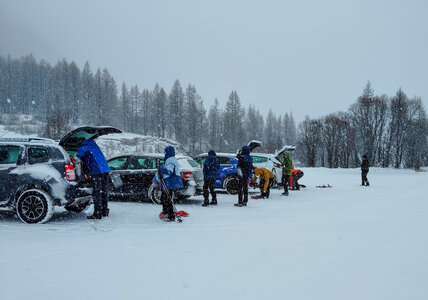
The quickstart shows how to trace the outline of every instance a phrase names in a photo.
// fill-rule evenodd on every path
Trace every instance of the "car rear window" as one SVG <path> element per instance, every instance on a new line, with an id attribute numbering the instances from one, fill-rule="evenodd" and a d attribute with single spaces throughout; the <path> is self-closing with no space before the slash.
<path id="1" fill-rule="evenodd" d="M 15 164 L 17 163 L 20 151 L 20 147 L 18 146 L 0 146 L 0 164 Z"/>

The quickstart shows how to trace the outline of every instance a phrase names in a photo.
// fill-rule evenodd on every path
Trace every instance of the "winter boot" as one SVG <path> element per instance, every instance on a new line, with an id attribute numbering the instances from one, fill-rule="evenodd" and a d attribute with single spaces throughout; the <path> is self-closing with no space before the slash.
<path id="1" fill-rule="evenodd" d="M 370 185 L 368 181 L 366 181 L 366 186 L 369 186 Z"/>
<path id="2" fill-rule="evenodd" d="M 365 182 L 363 181 L 361 185 L 361 186 L 365 186 Z"/>
<path id="3" fill-rule="evenodd" d="M 288 196 L 289 195 L 288 191 L 286 191 L 281 194 L 284 196 Z"/>
<path id="4" fill-rule="evenodd" d="M 109 209 L 107 208 L 108 209 L 103 209 L 102 216 L 103 217 L 108 217 L 109 215 Z"/>
<path id="5" fill-rule="evenodd" d="M 217 200 L 212 200 L 213 201 L 208 204 L 212 205 L 217 205 Z"/>
<path id="6" fill-rule="evenodd" d="M 87 216 L 87 219 L 91 220 L 100 219 L 102 218 L 102 215 L 98 214 L 94 214 L 90 216 Z"/>
<path id="7" fill-rule="evenodd" d="M 242 205 L 243 206 L 247 206 L 247 202 L 243 202 Z"/>
<path id="8" fill-rule="evenodd" d="M 205 202 L 201 205 L 204 207 L 210 206 L 209 205 L 209 203 L 207 202 Z"/>

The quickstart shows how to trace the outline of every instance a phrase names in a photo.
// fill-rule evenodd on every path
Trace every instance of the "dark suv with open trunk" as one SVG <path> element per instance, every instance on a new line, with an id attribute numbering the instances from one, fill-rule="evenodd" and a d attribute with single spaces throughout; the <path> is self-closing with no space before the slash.
<path id="1" fill-rule="evenodd" d="M 0 213 L 16 213 L 21 220 L 26 223 L 43 223 L 49 220 L 53 213 L 55 205 L 62 206 L 71 211 L 81 211 L 89 205 L 91 199 L 86 191 L 79 188 L 77 183 L 73 164 L 64 149 L 51 139 L 29 138 L 27 139 L 0 139 Z"/>

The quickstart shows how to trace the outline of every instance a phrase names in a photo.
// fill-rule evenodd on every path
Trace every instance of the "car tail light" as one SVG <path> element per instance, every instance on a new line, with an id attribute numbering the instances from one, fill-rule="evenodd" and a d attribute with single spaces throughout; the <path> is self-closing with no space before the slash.
<path id="1" fill-rule="evenodd" d="M 193 179 L 193 173 L 189 171 L 182 171 L 181 174 L 182 179 Z"/>
<path id="2" fill-rule="evenodd" d="M 65 165 L 65 172 L 67 180 L 71 181 L 75 181 L 76 179 L 76 174 L 74 168 L 74 166 L 70 163 Z"/>

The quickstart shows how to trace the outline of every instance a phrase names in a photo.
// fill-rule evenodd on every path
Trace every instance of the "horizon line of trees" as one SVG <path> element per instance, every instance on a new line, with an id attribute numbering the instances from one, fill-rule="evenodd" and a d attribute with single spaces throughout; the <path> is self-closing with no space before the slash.
<path id="1" fill-rule="evenodd" d="M 63 130 L 52 130 L 62 124 L 65 129 L 73 125 L 111 125 L 128 132 L 174 139 L 185 147 L 191 155 L 213 149 L 220 152 L 235 152 L 250 140 L 255 139 L 262 141 L 264 146 L 259 151 L 271 153 L 285 145 L 297 145 L 296 156 L 305 166 L 320 166 L 332 168 L 359 166 L 362 154 L 367 154 L 372 166 L 418 168 L 427 165 L 427 117 L 421 99 L 417 97 L 409 99 L 400 88 L 395 96 L 375 95 L 369 81 L 362 94 L 347 112 L 333 113 L 319 119 L 312 119 L 308 116 L 296 127 L 292 113 L 278 116 L 270 110 L 265 119 L 253 105 L 243 107 L 237 92 L 232 89 L 225 107 L 221 108 L 217 99 L 207 110 L 195 86 L 190 83 L 184 90 L 177 78 L 168 94 L 158 83 L 152 90 L 146 88 L 141 90 L 137 85 L 129 87 L 123 82 L 119 91 L 115 81 L 106 68 L 92 71 L 87 61 L 81 71 L 74 61 L 68 63 L 64 58 L 52 66 L 44 60 L 37 62 L 31 53 L 18 59 L 0 56 L 0 114 L 28 114 L 46 123 L 45 135 L 57 139 Z"/>

